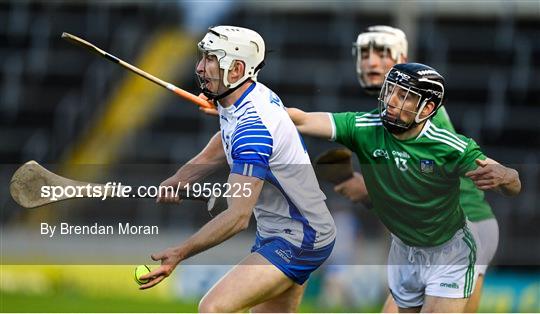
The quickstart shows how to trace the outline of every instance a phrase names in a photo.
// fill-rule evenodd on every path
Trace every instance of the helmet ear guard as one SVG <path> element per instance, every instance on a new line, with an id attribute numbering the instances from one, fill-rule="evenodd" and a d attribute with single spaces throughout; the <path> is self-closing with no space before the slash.
<path id="1" fill-rule="evenodd" d="M 431 83 L 429 84 L 434 84 L 440 86 L 441 91 L 438 97 L 436 90 L 427 90 L 431 95 L 425 97 L 418 109 L 418 112 L 415 118 L 415 122 L 418 124 L 432 117 L 443 104 L 444 100 L 444 85 L 439 82 L 430 80 L 428 79 L 422 78 L 418 80 Z M 435 103 L 435 107 L 431 113 L 427 116 L 423 118 L 420 118 L 420 115 L 424 108 L 428 103 L 429 101 L 433 101 Z M 440 98 L 439 102 L 434 98 Z"/>

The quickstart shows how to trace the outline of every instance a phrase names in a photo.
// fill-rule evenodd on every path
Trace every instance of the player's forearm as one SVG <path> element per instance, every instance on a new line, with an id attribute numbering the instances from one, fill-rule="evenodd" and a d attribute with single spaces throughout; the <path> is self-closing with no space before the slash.
<path id="1" fill-rule="evenodd" d="M 297 108 L 286 108 L 288 114 L 291 119 L 297 128 L 301 127 L 305 124 L 306 116 L 307 118 L 307 113 Z"/>
<path id="2" fill-rule="evenodd" d="M 181 259 L 185 259 L 197 254 L 223 242 L 238 233 L 246 229 L 248 226 L 252 211 L 259 197 L 264 181 L 257 178 L 241 176 L 236 174 L 231 174 L 228 181 L 231 185 L 238 184 L 242 186 L 248 186 L 250 190 L 249 196 L 236 198 L 232 198 L 228 209 L 221 213 L 205 225 L 195 234 L 179 247 L 178 251 L 181 255 Z"/>
<path id="3" fill-rule="evenodd" d="M 219 168 L 226 164 L 226 159 L 219 132 L 217 132 L 211 139 L 205 148 L 196 156 L 189 161 L 176 172 L 175 177 L 179 182 L 192 183 L 202 179 L 209 175 Z"/>
<path id="4" fill-rule="evenodd" d="M 506 173 L 503 179 L 503 182 L 499 187 L 500 192 L 508 196 L 515 196 L 519 194 L 521 190 L 521 183 L 519 177 L 519 173 L 514 169 L 506 167 Z"/>
<path id="5" fill-rule="evenodd" d="M 176 249 L 182 260 L 186 259 L 197 254 L 213 247 L 225 241 L 248 227 L 251 212 L 240 214 L 232 209 L 228 209 L 221 213 L 205 225 L 196 233 L 192 236 L 184 243 Z"/>
<path id="6" fill-rule="evenodd" d="M 187 163 L 192 164 L 204 164 L 221 166 L 222 164 L 226 162 L 226 157 L 222 142 L 220 136 L 221 132 L 217 132 L 210 140 L 204 149 Z"/>
<path id="7" fill-rule="evenodd" d="M 295 108 L 287 108 L 287 112 L 300 133 L 305 135 L 327 139 L 330 139 L 332 136 L 332 122 L 330 117 L 328 113 L 322 112 L 305 112 L 299 109 Z"/>

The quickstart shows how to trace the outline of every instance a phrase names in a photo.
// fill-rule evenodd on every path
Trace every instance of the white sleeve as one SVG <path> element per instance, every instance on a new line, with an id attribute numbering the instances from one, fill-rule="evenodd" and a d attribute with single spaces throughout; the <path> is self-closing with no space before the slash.
<path id="1" fill-rule="evenodd" d="M 331 124 L 332 132 L 331 138 L 328 140 L 332 141 L 335 141 L 336 139 L 336 128 L 334 119 L 332 113 L 328 113 L 330 120 Z"/>

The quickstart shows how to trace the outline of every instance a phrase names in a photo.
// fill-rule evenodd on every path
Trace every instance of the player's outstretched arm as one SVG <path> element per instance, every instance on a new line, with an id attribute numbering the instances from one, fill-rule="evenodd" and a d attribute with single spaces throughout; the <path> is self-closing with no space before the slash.
<path id="1" fill-rule="evenodd" d="M 217 132 L 210 140 L 206 147 L 202 151 L 183 166 L 172 176 L 161 183 L 160 186 L 171 186 L 175 188 L 177 187 L 179 183 L 184 184 L 195 182 L 207 176 L 220 167 L 226 164 L 226 158 L 219 132 Z M 173 195 L 164 195 L 166 196 L 161 196 L 155 201 L 166 203 L 173 202 L 177 203 L 181 201 L 179 198 Z"/>
<path id="2" fill-rule="evenodd" d="M 517 170 L 504 166 L 494 160 L 488 158 L 485 160 L 476 159 L 476 163 L 479 167 L 472 171 L 467 172 L 465 175 L 471 179 L 480 190 L 488 190 L 492 189 L 498 191 L 507 196 L 515 196 L 519 194 L 521 190 L 521 184 Z"/>
<path id="3" fill-rule="evenodd" d="M 287 108 L 287 112 L 300 133 L 311 136 L 327 139 L 331 139 L 332 135 L 332 123 L 331 118 L 329 113 L 323 112 L 305 112 L 299 109 L 295 108 Z"/>
<path id="4" fill-rule="evenodd" d="M 140 279 L 151 279 L 151 281 L 141 286 L 140 289 L 146 289 L 154 286 L 170 275 L 175 268 L 181 261 L 206 250 L 225 241 L 239 232 L 245 230 L 248 226 L 252 214 L 252 210 L 255 205 L 263 186 L 264 181 L 258 178 L 239 175 L 237 174 L 230 174 L 228 182 L 233 186 L 240 186 L 244 188 L 242 197 L 232 197 L 228 208 L 206 224 L 196 233 L 185 242 L 178 247 L 170 248 L 164 251 L 151 256 L 154 261 L 161 261 L 161 266 Z"/>

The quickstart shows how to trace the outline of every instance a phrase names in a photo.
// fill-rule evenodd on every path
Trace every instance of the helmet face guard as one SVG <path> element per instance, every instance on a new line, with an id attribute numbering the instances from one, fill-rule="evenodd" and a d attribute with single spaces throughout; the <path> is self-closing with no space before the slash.
<path id="1" fill-rule="evenodd" d="M 382 84 L 380 83 L 373 83 L 368 80 L 364 77 L 369 74 L 363 70 L 362 65 L 363 60 L 368 59 L 368 63 L 370 59 L 376 57 L 373 55 L 377 54 L 381 60 L 382 64 L 382 70 L 379 72 L 384 72 L 384 70 L 398 62 L 397 60 L 392 58 L 390 62 L 388 60 L 390 56 L 391 59 L 391 53 L 388 47 L 379 45 L 374 42 L 371 42 L 364 46 L 357 46 L 353 47 L 353 56 L 355 57 L 357 77 L 358 81 L 367 94 L 373 95 L 377 95 L 380 91 Z M 378 73 L 384 77 L 385 73 Z"/>
<path id="2" fill-rule="evenodd" d="M 221 94 L 219 91 L 220 82 L 222 81 L 221 72 L 219 66 L 220 59 L 223 58 L 224 52 L 219 50 L 211 51 L 204 51 L 199 48 L 198 53 L 198 57 L 196 63 L 195 74 L 197 79 L 198 85 L 204 95 L 210 99 L 214 100 L 220 98 Z M 208 63 L 212 56 L 215 56 L 217 59 L 217 73 L 211 76 L 207 71 Z M 205 70 L 201 73 L 196 70 L 201 67 Z"/>
<path id="3" fill-rule="evenodd" d="M 402 61 L 401 57 L 407 55 L 408 44 L 405 34 L 399 29 L 388 26 L 372 26 L 358 36 L 357 41 L 353 43 L 352 53 L 355 58 L 357 78 L 363 89 L 369 94 L 376 95 L 380 90 L 382 83 L 372 83 L 366 80 L 362 66 L 362 60 L 372 58 L 374 53 L 377 53 L 383 62 L 388 62 L 388 58 L 392 60 L 391 66 Z M 383 63 L 384 72 L 386 72 L 390 64 Z M 387 73 L 379 73 L 384 76 Z"/>
<path id="4" fill-rule="evenodd" d="M 395 134 L 399 134 L 409 130 L 412 126 L 416 124 L 416 119 L 419 115 L 419 106 L 422 96 L 411 88 L 392 82 L 385 80 L 381 89 L 380 94 L 378 99 L 379 103 L 379 109 L 381 120 L 387 129 Z"/>
<path id="5" fill-rule="evenodd" d="M 416 63 L 408 63 L 406 64 L 397 64 L 387 74 L 379 96 L 379 113 L 384 126 L 392 133 L 399 134 L 404 132 L 432 117 L 444 102 L 444 78 L 432 68 L 422 64 Z M 423 111 L 426 105 L 432 101 L 435 106 L 431 112 L 423 117 L 421 117 Z"/>

